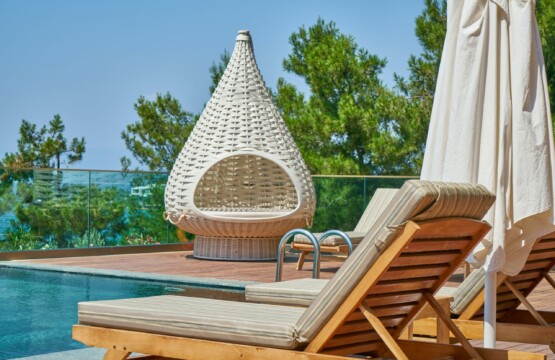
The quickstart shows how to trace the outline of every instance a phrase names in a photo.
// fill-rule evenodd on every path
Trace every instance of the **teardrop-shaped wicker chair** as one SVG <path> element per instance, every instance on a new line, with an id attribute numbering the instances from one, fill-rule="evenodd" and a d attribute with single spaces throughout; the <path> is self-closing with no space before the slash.
<path id="1" fill-rule="evenodd" d="M 280 238 L 289 230 L 312 225 L 316 200 L 310 174 L 284 122 L 273 103 L 255 61 L 251 38 L 248 31 L 240 31 L 229 63 L 217 87 L 175 163 L 168 180 L 165 195 L 166 217 L 173 223 L 184 230 L 197 235 L 195 239 L 194 256 L 199 258 L 229 260 L 264 260 L 275 259 Z"/>

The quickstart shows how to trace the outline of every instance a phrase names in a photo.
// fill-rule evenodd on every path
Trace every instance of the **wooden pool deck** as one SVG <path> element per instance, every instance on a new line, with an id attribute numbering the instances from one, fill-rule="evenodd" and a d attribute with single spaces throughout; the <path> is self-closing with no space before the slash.
<path id="1" fill-rule="evenodd" d="M 275 277 L 276 263 L 271 261 L 259 262 L 244 262 L 200 260 L 193 257 L 191 251 L 175 252 L 78 257 L 20 260 L 21 263 L 60 265 L 112 270 L 120 270 L 161 274 L 191 276 L 201 278 L 264 282 L 273 282 Z M 544 280 L 527 299 L 539 310 L 555 311 L 555 290 Z M 296 258 L 288 255 L 283 268 L 283 280 L 311 277 L 312 267 L 311 262 L 305 263 L 304 270 L 296 271 Z M 498 348 L 542 353 L 547 355 L 548 360 L 555 360 L 555 356 L 547 346 L 504 342 L 498 342 Z M 343 262 L 337 261 L 323 260 L 321 267 L 321 278 L 328 279 L 332 277 Z M 446 285 L 456 287 L 463 280 L 462 269 L 454 274 Z M 475 344 L 482 344 L 478 341 L 471 341 Z"/>
<path id="2" fill-rule="evenodd" d="M 231 261 L 214 261 L 197 259 L 192 256 L 192 250 L 184 252 L 173 252 L 98 256 L 59 258 L 27 260 L 21 262 L 69 266 L 75 266 L 91 268 L 140 272 L 174 275 L 192 276 L 202 278 L 210 278 L 232 280 L 264 282 L 275 282 L 276 261 L 245 262 Z M 295 271 L 296 258 L 287 256 L 283 269 L 283 280 L 306 278 L 312 276 L 312 263 L 307 261 L 302 271 Z M 323 260 L 321 268 L 321 278 L 328 279 L 332 277 L 342 263 L 341 261 L 329 261 Z"/>

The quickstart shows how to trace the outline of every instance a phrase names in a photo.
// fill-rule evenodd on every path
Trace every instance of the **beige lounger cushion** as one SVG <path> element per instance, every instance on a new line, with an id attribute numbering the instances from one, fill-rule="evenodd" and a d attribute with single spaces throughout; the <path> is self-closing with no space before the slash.
<path id="1" fill-rule="evenodd" d="M 341 236 L 335 235 L 331 235 L 322 241 L 321 245 L 326 246 L 333 246 L 346 245 L 345 240 Z M 366 234 L 366 232 L 359 232 L 349 231 L 344 233 L 351 239 L 353 245 L 358 245 L 363 238 Z M 312 245 L 312 242 L 308 238 L 301 234 L 297 234 L 294 238 L 294 243 L 308 244 Z M 314 236 L 318 239 L 324 233 L 314 233 Z"/>
<path id="2" fill-rule="evenodd" d="M 214 340 L 290 349 L 298 347 L 297 339 L 294 325 L 305 310 L 304 308 L 280 306 L 178 296 L 165 295 L 152 297 L 116 300 L 85 302 L 78 303 L 79 324 L 124 329 Z"/>
<path id="3" fill-rule="evenodd" d="M 291 305 L 300 306 L 309 306 L 319 294 L 329 281 L 325 279 L 315 279 L 307 278 L 271 283 L 263 283 L 247 285 L 245 288 L 245 296 L 247 301 L 252 302 L 259 302 L 269 304 Z"/>
<path id="4" fill-rule="evenodd" d="M 485 280 L 485 270 L 482 268 L 477 268 L 470 273 L 459 286 L 456 291 L 454 295 L 454 299 L 451 305 L 451 313 L 458 315 L 465 311 L 470 304 L 476 297 L 484 288 Z"/>
<path id="5" fill-rule="evenodd" d="M 257 302 L 269 304 L 305 306 L 309 306 L 319 294 L 329 281 L 326 279 L 318 279 L 306 278 L 273 283 L 266 283 L 252 284 L 245 287 L 245 296 L 247 301 L 252 302 Z M 438 290 L 436 295 L 454 297 L 458 288 L 445 286 Z"/>
<path id="6" fill-rule="evenodd" d="M 375 192 L 354 230 L 346 232 L 354 245 L 359 244 L 371 227 L 379 217 L 390 202 L 393 197 L 397 193 L 398 189 L 394 189 L 378 188 Z M 321 245 L 328 246 L 346 245 L 342 237 L 333 235 L 323 240 Z M 294 239 L 296 243 L 312 244 L 309 239 L 302 235 L 296 235 Z M 313 234 L 318 238 L 323 234 L 321 233 Z"/>
<path id="7" fill-rule="evenodd" d="M 310 342 L 317 332 L 330 318 L 364 275 L 375 262 L 402 228 L 402 224 L 410 220 L 421 221 L 437 218 L 454 217 L 466 217 L 481 220 L 494 201 L 494 196 L 485 187 L 468 184 L 447 183 L 410 180 L 405 183 L 359 245 L 348 258 L 328 284 L 300 318 L 297 327 L 300 342 L 305 343 Z"/>
<path id="8" fill-rule="evenodd" d="M 440 288 L 436 293 L 437 296 L 454 297 L 455 293 L 459 290 L 458 289 L 457 287 L 448 286 L 444 286 Z"/>

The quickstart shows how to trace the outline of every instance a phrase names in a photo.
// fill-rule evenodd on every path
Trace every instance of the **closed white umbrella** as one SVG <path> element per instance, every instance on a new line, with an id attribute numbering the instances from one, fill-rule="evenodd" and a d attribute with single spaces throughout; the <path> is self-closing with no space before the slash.
<path id="1" fill-rule="evenodd" d="M 493 347 L 495 340 L 495 272 L 501 271 L 508 275 L 515 275 L 521 270 L 534 242 L 537 238 L 555 230 L 554 206 L 555 202 L 554 182 L 555 156 L 544 62 L 536 20 L 534 0 L 448 0 L 447 33 L 440 66 L 421 177 L 428 180 L 459 181 L 483 184 L 496 194 L 496 202 L 485 218 L 494 228 L 474 252 L 473 262 L 484 266 L 487 272 L 485 313 L 486 346 Z"/>

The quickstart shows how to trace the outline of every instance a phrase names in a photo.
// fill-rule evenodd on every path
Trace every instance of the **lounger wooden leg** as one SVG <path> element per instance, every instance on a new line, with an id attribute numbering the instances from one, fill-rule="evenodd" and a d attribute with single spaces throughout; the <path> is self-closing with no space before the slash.
<path id="1" fill-rule="evenodd" d="M 521 302 L 540 325 L 549 326 L 549 324 L 533 306 L 521 292 L 506 278 L 504 281 L 505 284 Z M 545 279 L 549 282 L 551 286 L 555 289 L 555 281 L 550 276 L 547 272 L 544 272 Z M 550 345 L 549 347 L 552 352 L 555 353 L 555 345 Z"/>
<path id="2" fill-rule="evenodd" d="M 455 336 L 467 353 L 474 359 L 483 359 L 480 355 L 471 345 L 457 326 L 453 322 L 448 314 L 444 310 L 441 305 L 434 297 L 432 293 L 425 292 L 424 296 L 431 307 L 436 311 L 437 315 Z"/>
<path id="3" fill-rule="evenodd" d="M 399 339 L 408 340 L 413 340 L 414 331 L 413 330 L 414 328 L 412 322 L 407 328 L 399 337 Z"/>
<path id="4" fill-rule="evenodd" d="M 131 353 L 123 350 L 109 349 L 105 355 L 103 359 L 106 360 L 124 360 L 128 359 L 128 358 Z"/>
<path id="5" fill-rule="evenodd" d="M 437 331 L 436 340 L 437 343 L 448 344 L 450 344 L 450 332 L 448 327 L 438 318 L 436 320 L 436 327 Z"/>
<path id="6" fill-rule="evenodd" d="M 543 273 L 544 277 L 547 281 L 553 288 L 554 290 L 555 288 L 555 280 L 550 276 L 548 272 L 545 272 Z"/>
<path id="7" fill-rule="evenodd" d="M 304 264 L 305 258 L 308 253 L 309 252 L 303 251 L 301 251 L 301 252 L 298 259 L 296 270 L 302 270 Z"/>
<path id="8" fill-rule="evenodd" d="M 537 311 L 531 304 L 523 294 L 512 284 L 512 282 L 505 278 L 504 283 L 515 296 L 517 297 L 530 313 L 536 320 L 540 324 L 546 326 L 550 326 L 547 322 Z"/>
<path id="9" fill-rule="evenodd" d="M 373 328 L 378 334 L 389 350 L 394 356 L 398 360 L 408 360 L 408 358 L 391 335 L 378 318 L 374 315 L 372 311 L 366 304 L 362 303 L 359 308 L 366 318 L 369 321 Z"/>
<path id="10" fill-rule="evenodd" d="M 543 275 L 547 282 L 551 285 L 554 290 L 555 288 L 555 281 L 546 270 L 543 274 Z M 553 345 L 549 345 L 550 350 L 554 353 L 555 353 L 555 345 L 551 344 Z"/>
<path id="11" fill-rule="evenodd" d="M 468 277 L 471 271 L 471 266 L 469 262 L 465 261 L 464 264 L 464 278 Z"/>

